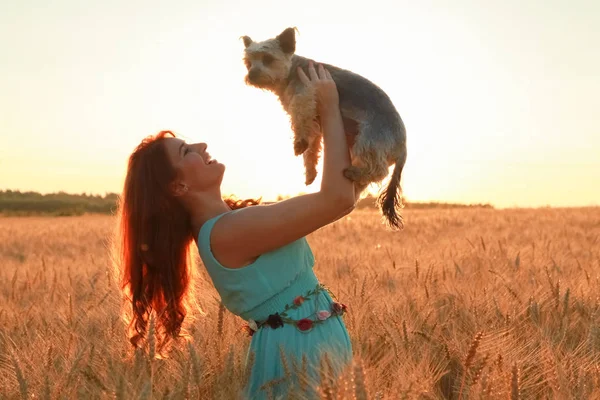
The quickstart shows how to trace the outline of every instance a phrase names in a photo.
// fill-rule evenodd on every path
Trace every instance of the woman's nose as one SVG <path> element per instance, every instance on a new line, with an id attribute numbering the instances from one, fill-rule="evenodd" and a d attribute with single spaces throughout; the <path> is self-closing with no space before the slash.
<path id="1" fill-rule="evenodd" d="M 205 143 L 197 143 L 195 146 L 198 151 L 201 152 L 205 152 L 207 148 L 207 144 Z"/>

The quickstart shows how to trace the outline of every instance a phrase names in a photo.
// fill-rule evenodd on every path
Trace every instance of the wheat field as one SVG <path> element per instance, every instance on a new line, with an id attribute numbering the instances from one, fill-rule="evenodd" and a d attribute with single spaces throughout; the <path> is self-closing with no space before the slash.
<path id="1" fill-rule="evenodd" d="M 352 339 L 355 359 L 344 375 L 334 380 L 324 379 L 319 391 L 323 398 L 405 399 L 571 399 L 600 398 L 600 208 L 544 209 L 465 209 L 405 210 L 406 228 L 400 232 L 387 232 L 374 210 L 359 210 L 307 237 L 315 255 L 317 276 L 350 308 L 345 318 Z M 200 263 L 195 281 L 196 303 L 186 327 L 192 339 L 175 348 L 168 359 L 156 359 L 140 351 L 132 355 L 121 316 L 120 294 L 112 270 L 107 244 L 115 224 L 114 217 L 90 215 L 79 217 L 0 217 L 0 399 L 42 398 L 121 399 L 154 398 L 233 399 L 241 389 L 248 374 L 243 364 L 250 339 L 239 329 L 243 321 L 221 308 L 217 295 Z"/>

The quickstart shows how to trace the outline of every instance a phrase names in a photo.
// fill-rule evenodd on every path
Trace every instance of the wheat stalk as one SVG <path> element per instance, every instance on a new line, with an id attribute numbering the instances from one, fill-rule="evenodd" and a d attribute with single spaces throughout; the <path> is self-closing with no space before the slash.
<path id="1" fill-rule="evenodd" d="M 353 370 L 355 386 L 355 392 L 354 390 L 353 400 L 368 400 L 368 395 L 365 380 L 364 366 L 363 365 L 362 360 L 360 360 L 356 362 L 355 361 Z"/>
<path id="2" fill-rule="evenodd" d="M 11 354 L 11 358 L 14 370 L 15 376 L 17 380 L 19 387 L 20 394 L 22 399 L 25 400 L 28 398 L 28 385 L 20 366 L 18 360 L 14 354 Z"/>
<path id="3" fill-rule="evenodd" d="M 472 342 L 468 352 L 465 359 L 463 366 L 463 374 L 460 387 L 459 394 L 459 400 L 462 398 L 463 390 L 468 370 L 471 366 L 474 359 L 481 339 L 483 335 L 483 331 L 479 331 L 476 335 Z"/>
<path id="4" fill-rule="evenodd" d="M 520 384 L 519 369 L 516 362 L 513 365 L 511 373 L 511 400 L 519 400 L 520 396 Z"/>
<path id="5" fill-rule="evenodd" d="M 224 339 L 223 329 L 224 315 L 225 311 L 225 307 L 221 301 L 219 304 L 218 316 L 217 323 L 217 333 L 219 338 Z"/>
<path id="6" fill-rule="evenodd" d="M 201 378 L 201 363 L 199 358 L 194 347 L 190 341 L 188 341 L 188 349 L 190 357 L 192 368 L 192 376 L 196 385 L 199 394 L 200 396 Z"/>
<path id="7" fill-rule="evenodd" d="M 116 400 L 125 400 L 125 380 L 124 376 L 120 373 L 118 380 L 115 392 L 115 396 Z"/>

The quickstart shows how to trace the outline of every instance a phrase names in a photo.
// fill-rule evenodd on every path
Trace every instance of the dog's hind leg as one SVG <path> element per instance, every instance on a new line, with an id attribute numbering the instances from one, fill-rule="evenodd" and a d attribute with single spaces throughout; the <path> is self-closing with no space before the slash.
<path id="1" fill-rule="evenodd" d="M 385 190 L 377 199 L 377 204 L 391 228 L 398 228 L 402 226 L 402 218 L 399 213 L 401 206 L 401 191 L 400 182 L 401 174 L 406 158 L 406 145 L 404 127 L 398 124 L 392 124 L 386 125 L 384 121 L 371 122 L 361 122 L 360 131 L 352 149 L 353 159 L 352 166 L 343 171 L 345 176 L 355 182 L 355 191 L 357 198 L 361 198 L 359 192 L 363 190 L 371 183 L 379 183 L 388 176 L 390 164 L 396 164 L 390 182 Z"/>
<path id="2" fill-rule="evenodd" d="M 384 118 L 371 115 L 370 118 L 363 119 L 360 124 L 360 132 L 353 147 L 353 165 L 344 171 L 345 176 L 360 184 L 367 184 L 371 182 L 380 182 L 387 177 L 390 165 L 394 164 L 394 169 L 390 181 L 385 189 L 377 198 L 377 204 L 380 208 L 389 226 L 395 229 L 401 228 L 403 224 L 402 218 L 399 212 L 402 206 L 402 189 L 400 183 L 402 171 L 406 160 L 406 137 L 405 128 L 400 118 Z"/>
<path id="3" fill-rule="evenodd" d="M 365 185 L 382 181 L 388 175 L 390 166 L 398 158 L 394 156 L 398 149 L 405 146 L 405 140 L 404 127 L 392 119 L 385 118 L 380 115 L 367 115 L 359 123 L 359 132 L 356 136 L 355 142 L 352 148 L 352 166 L 348 168 L 344 171 L 344 175 L 348 178 L 360 184 Z"/>
<path id="4" fill-rule="evenodd" d="M 388 174 L 388 169 L 389 165 L 387 161 L 386 156 L 383 152 L 376 148 L 371 147 L 367 148 L 361 148 L 360 139 L 355 144 L 353 150 L 353 165 L 344 170 L 344 176 L 360 185 L 366 186 L 373 182 L 378 182 L 384 179 Z"/>

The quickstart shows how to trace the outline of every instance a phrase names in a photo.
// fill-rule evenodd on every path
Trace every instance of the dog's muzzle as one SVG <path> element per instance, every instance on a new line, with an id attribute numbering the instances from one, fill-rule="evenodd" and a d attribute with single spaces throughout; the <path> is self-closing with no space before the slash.
<path id="1" fill-rule="evenodd" d="M 251 69 L 248 74 L 248 79 L 250 82 L 257 83 L 260 77 L 260 71 L 257 69 Z"/>

